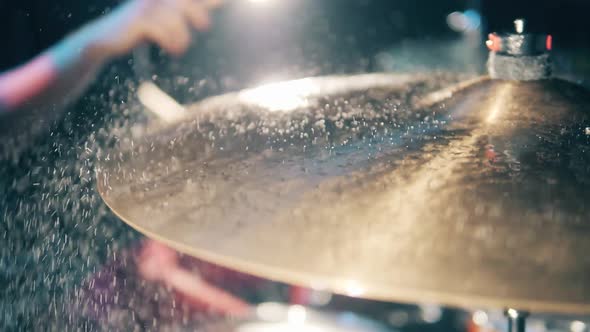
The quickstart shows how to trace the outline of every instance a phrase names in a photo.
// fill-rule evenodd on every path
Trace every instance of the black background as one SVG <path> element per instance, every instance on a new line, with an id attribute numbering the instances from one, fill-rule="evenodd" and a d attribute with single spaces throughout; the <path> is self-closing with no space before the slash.
<path id="1" fill-rule="evenodd" d="M 294 4 L 289 10 L 273 9 L 274 23 L 279 22 L 279 29 L 321 14 L 320 19 L 331 23 L 330 38 L 342 44 L 355 38 L 355 45 L 363 55 L 388 45 L 402 38 L 415 38 L 453 36 L 445 23 L 445 16 L 452 11 L 472 7 L 479 8 L 486 24 L 482 32 L 507 30 L 512 28 L 512 20 L 516 17 L 524 17 L 528 20 L 530 29 L 552 33 L 558 46 L 577 47 L 587 47 L 590 42 L 590 21 L 586 18 L 590 10 L 590 2 L 583 0 L 443 0 L 324 0 L 320 1 L 298 0 L 282 0 L 280 4 Z M 0 28 L 3 33 L 0 55 L 0 70 L 9 68 L 25 61 L 48 47 L 85 22 L 109 10 L 119 2 L 114 0 L 85 1 L 65 0 L 46 1 L 40 0 L 2 0 L 0 4 Z M 248 21 L 248 17 L 243 15 L 241 26 L 251 30 L 257 22 Z M 232 1 L 219 15 L 228 14 L 239 1 Z M 308 35 L 310 39 L 325 37 L 320 35 Z M 308 3 L 304 7 L 296 3 Z M 221 20 L 218 25 L 225 25 Z"/>

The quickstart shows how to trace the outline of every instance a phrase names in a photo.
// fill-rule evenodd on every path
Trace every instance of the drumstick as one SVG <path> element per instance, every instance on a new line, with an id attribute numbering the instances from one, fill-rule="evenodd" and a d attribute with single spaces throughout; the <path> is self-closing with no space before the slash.
<path id="1" fill-rule="evenodd" d="M 152 82 L 142 82 L 138 88 L 137 93 L 138 99 L 146 108 L 160 119 L 168 123 L 174 122 L 184 117 L 186 113 L 186 109 Z"/>

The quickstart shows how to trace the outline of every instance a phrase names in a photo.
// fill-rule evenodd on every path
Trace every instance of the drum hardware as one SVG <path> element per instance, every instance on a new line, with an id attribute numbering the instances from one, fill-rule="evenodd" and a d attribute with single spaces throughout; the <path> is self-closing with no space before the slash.
<path id="1" fill-rule="evenodd" d="M 504 311 L 508 321 L 508 332 L 525 332 L 526 328 L 526 324 L 525 320 L 529 314 L 526 312 L 519 311 L 514 309 L 508 309 Z"/>

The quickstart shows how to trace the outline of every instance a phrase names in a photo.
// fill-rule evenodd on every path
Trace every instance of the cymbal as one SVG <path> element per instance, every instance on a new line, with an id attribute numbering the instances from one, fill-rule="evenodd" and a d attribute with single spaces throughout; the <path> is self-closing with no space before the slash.
<path id="1" fill-rule="evenodd" d="M 482 77 L 445 89 L 460 78 L 434 75 L 417 77 L 378 74 L 374 75 L 307 79 L 280 83 L 206 100 L 193 106 L 190 117 L 155 130 L 112 153 L 98 170 L 98 188 L 106 204 L 128 225 L 183 252 L 228 267 L 265 278 L 366 298 L 402 302 L 431 302 L 460 307 L 509 307 L 539 312 L 590 314 L 590 208 L 585 204 L 590 198 L 590 93 L 572 83 L 559 80 L 512 82 Z"/>

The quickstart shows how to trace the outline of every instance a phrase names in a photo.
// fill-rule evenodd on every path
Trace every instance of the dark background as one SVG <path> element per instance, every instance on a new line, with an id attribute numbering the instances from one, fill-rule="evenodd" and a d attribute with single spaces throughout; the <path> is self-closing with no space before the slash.
<path id="1" fill-rule="evenodd" d="M 297 39 L 292 39 L 301 50 L 299 56 L 316 61 L 322 54 L 314 54 L 314 48 L 306 47 L 318 40 L 327 48 L 342 50 L 334 62 L 350 53 L 354 56 L 368 56 L 379 50 L 405 39 L 441 38 L 457 36 L 445 23 L 445 16 L 452 11 L 476 7 L 485 19 L 482 33 L 511 29 L 514 17 L 526 17 L 531 30 L 552 33 L 557 47 L 587 47 L 590 40 L 590 21 L 586 18 L 590 9 L 590 2 L 583 0 L 443 0 L 324 0 L 320 1 L 300 0 L 269 1 L 275 3 L 252 5 L 247 0 L 229 1 L 227 6 L 217 14 L 218 20 L 212 31 L 205 38 L 224 37 L 226 42 L 242 44 L 240 57 L 253 55 L 250 60 L 266 61 L 260 54 L 265 54 L 289 40 L 288 34 L 300 33 Z M 112 0 L 87 1 L 63 0 L 50 1 L 36 0 L 2 0 L 0 4 L 0 28 L 3 33 L 2 48 L 0 52 L 0 70 L 9 68 L 29 59 L 59 40 L 66 34 L 90 19 L 107 12 L 120 1 Z M 232 60 L 232 54 L 225 54 L 226 62 Z M 244 44 L 243 36 L 254 38 Z M 257 40 L 262 32 L 265 38 Z M 271 8 L 253 8 L 258 6 Z"/>

